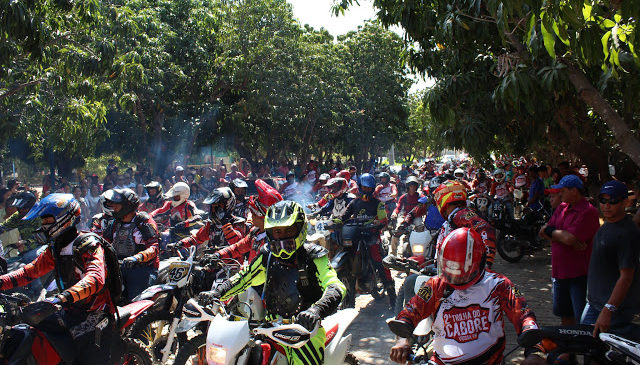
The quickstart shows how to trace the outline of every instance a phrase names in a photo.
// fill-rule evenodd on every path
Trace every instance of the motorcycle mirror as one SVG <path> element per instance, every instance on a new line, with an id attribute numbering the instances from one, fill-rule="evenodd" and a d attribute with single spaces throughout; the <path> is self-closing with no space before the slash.
<path id="1" fill-rule="evenodd" d="M 413 334 L 413 330 L 409 324 L 403 321 L 391 318 L 386 321 L 389 328 L 393 333 L 399 337 L 406 338 L 412 338 Z"/>

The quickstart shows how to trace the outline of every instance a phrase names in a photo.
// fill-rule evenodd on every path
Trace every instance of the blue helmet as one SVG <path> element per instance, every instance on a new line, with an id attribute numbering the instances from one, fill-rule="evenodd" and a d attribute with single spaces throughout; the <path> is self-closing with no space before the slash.
<path id="1" fill-rule="evenodd" d="M 54 193 L 47 196 L 37 203 L 33 207 L 25 216 L 22 220 L 30 220 L 38 217 L 42 218 L 51 216 L 56 220 L 50 224 L 43 224 L 41 228 L 34 233 L 34 237 L 42 244 L 53 242 L 58 237 L 76 224 L 81 214 L 81 209 L 79 204 L 71 194 Z"/>
<path id="2" fill-rule="evenodd" d="M 376 184 L 376 180 L 374 176 L 368 173 L 365 173 L 360 176 L 360 179 L 359 184 L 360 188 L 365 187 L 374 188 L 375 190 Z"/>

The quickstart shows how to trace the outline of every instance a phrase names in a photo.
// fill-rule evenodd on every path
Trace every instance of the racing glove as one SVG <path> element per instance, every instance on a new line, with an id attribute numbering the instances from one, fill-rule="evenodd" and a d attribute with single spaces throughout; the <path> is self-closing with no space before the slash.
<path id="1" fill-rule="evenodd" d="M 218 265 L 220 260 L 220 255 L 218 252 L 214 252 L 216 253 L 205 255 L 203 256 L 200 261 L 200 265 L 204 267 L 214 267 Z"/>
<path id="2" fill-rule="evenodd" d="M 297 315 L 296 322 L 298 323 L 310 332 L 314 330 L 317 324 L 320 322 L 321 318 L 320 313 L 320 309 L 314 305 L 313 305 L 306 310 L 301 312 Z"/>
<path id="3" fill-rule="evenodd" d="M 185 228 L 186 228 L 186 223 L 184 222 L 180 222 L 178 223 L 173 227 L 176 229 L 181 230 Z"/>
<path id="4" fill-rule="evenodd" d="M 123 258 L 122 267 L 125 269 L 134 267 L 138 261 L 139 261 L 137 257 L 133 256 L 131 256 L 124 259 Z"/>

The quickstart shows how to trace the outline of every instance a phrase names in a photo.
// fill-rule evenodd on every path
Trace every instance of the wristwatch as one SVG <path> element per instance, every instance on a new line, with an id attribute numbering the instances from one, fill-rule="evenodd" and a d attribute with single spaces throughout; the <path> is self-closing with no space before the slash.
<path id="1" fill-rule="evenodd" d="M 608 303 L 603 306 L 611 312 L 615 312 L 617 309 L 617 307 L 611 304 Z"/>

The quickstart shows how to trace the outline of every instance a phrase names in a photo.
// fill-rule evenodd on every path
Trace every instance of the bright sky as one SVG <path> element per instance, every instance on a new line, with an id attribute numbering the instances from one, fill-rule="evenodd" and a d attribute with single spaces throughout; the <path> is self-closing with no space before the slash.
<path id="1" fill-rule="evenodd" d="M 352 5 L 345 14 L 337 17 L 332 14 L 331 7 L 333 0 L 286 0 L 293 5 L 294 16 L 299 20 L 301 24 L 308 24 L 317 29 L 324 27 L 334 36 L 342 35 L 352 30 L 357 30 L 358 26 L 363 24 L 366 20 L 376 18 L 376 11 L 371 0 L 359 0 L 360 5 Z M 413 76 L 416 81 L 409 92 L 414 92 L 425 88 L 434 84 L 432 80 L 426 80 Z M 402 30 L 397 27 L 390 28 L 402 36 Z"/>

